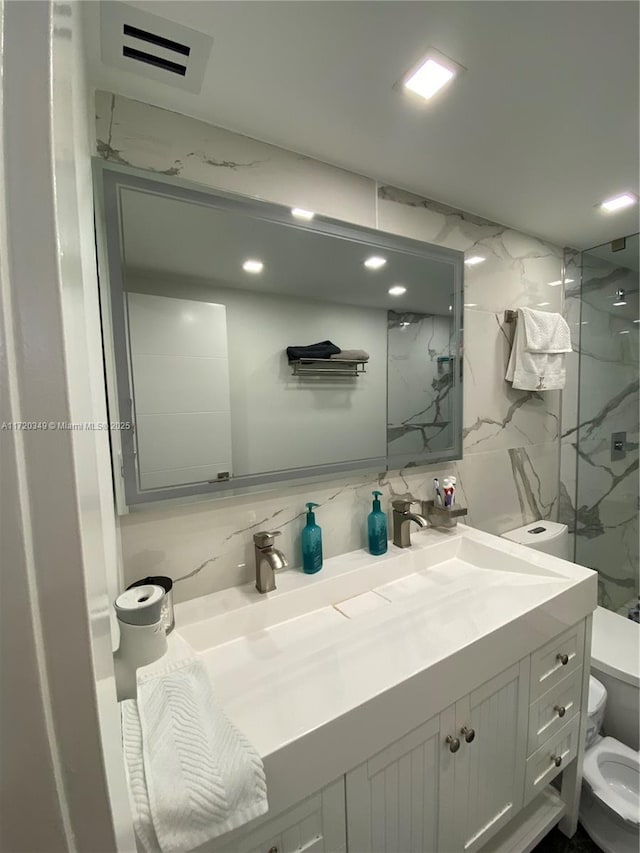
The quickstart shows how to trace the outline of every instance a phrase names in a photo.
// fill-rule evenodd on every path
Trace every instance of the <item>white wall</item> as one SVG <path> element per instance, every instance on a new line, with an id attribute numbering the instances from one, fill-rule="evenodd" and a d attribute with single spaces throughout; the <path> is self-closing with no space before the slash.
<path id="1" fill-rule="evenodd" d="M 362 459 L 386 457 L 386 413 L 387 322 L 385 310 L 365 308 L 210 286 L 205 282 L 178 280 L 168 277 L 127 275 L 127 290 L 191 299 L 197 298 L 225 305 L 227 312 L 229 368 L 230 374 L 233 475 L 237 476 Z M 367 350 L 371 357 L 366 373 L 355 378 L 304 379 L 292 376 L 285 352 L 287 345 L 303 345 L 326 339 L 336 340 L 337 344 Z"/>
<path id="2" fill-rule="evenodd" d="M 2 629 L 2 783 L 1 849 L 14 851 L 103 850 L 135 850 L 124 784 L 112 670 L 107 567 L 111 568 L 111 591 L 117 585 L 115 531 L 109 478 L 107 438 L 94 432 L 41 429 L 1 434 L 3 460 L 2 493 L 3 516 Z M 93 242 L 87 98 L 83 89 L 82 50 L 78 3 L 8 2 L 3 6 L 1 182 L 0 279 L 4 325 L 2 364 L 4 420 L 34 422 L 78 422 L 105 419 Z"/>
<path id="3" fill-rule="evenodd" d="M 433 475 L 457 472 L 460 502 L 470 505 L 469 523 L 491 532 L 501 532 L 539 518 L 555 516 L 558 490 L 558 391 L 541 395 L 515 391 L 504 380 L 511 330 L 502 323 L 504 309 L 549 302 L 549 310 L 561 308 L 562 293 L 547 284 L 561 277 L 561 249 L 517 231 L 372 180 L 221 129 L 181 115 L 107 93 L 97 93 L 97 153 L 114 162 L 177 176 L 203 185 L 317 211 L 322 214 L 486 257 L 485 262 L 465 270 L 464 365 L 464 459 L 454 465 L 389 473 L 381 476 L 359 475 L 337 477 L 312 486 L 283 486 L 256 495 L 135 511 L 120 520 L 125 574 L 129 581 L 151 573 L 166 573 L 176 578 L 177 601 L 249 580 L 253 574 L 251 534 L 260 529 L 279 529 L 283 534 L 279 542 L 294 564 L 299 563 L 299 536 L 306 499 L 321 503 L 317 516 L 325 531 L 324 548 L 328 556 L 366 545 L 365 521 L 373 488 L 381 487 L 385 506 L 394 495 L 430 496 Z"/>

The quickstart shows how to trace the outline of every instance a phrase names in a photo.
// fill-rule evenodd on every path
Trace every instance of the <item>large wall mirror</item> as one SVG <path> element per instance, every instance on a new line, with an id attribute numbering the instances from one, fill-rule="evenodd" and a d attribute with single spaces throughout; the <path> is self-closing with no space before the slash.
<path id="1" fill-rule="evenodd" d="M 102 210 L 100 282 L 108 373 L 110 420 L 125 427 L 111 433 L 115 475 L 126 505 L 209 492 L 227 492 L 272 482 L 362 469 L 381 470 L 461 458 L 461 337 L 463 253 L 343 223 L 243 197 L 211 192 L 173 179 L 159 179 L 96 164 L 96 194 Z"/>

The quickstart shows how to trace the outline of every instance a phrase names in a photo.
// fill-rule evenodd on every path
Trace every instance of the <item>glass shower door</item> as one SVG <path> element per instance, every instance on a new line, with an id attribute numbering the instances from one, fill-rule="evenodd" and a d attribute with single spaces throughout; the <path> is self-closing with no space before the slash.
<path id="1" fill-rule="evenodd" d="M 638 473 L 639 409 L 638 387 L 639 383 L 638 234 L 625 239 L 623 248 L 613 252 L 611 243 L 583 252 L 580 330 L 579 407 L 577 447 L 576 562 L 599 571 L 599 604 L 626 616 L 638 599 L 639 552 L 638 541 L 639 478 Z"/>

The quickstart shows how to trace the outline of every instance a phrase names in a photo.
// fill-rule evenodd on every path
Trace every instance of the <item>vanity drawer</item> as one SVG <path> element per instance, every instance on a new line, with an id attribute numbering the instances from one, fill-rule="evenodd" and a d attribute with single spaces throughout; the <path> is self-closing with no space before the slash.
<path id="1" fill-rule="evenodd" d="M 584 621 L 577 625 L 557 637 L 531 655 L 531 686 L 530 698 L 533 702 L 555 686 L 573 670 L 580 668 L 583 660 L 584 638 Z"/>
<path id="2" fill-rule="evenodd" d="M 524 802 L 524 807 L 533 799 L 576 757 L 579 733 L 580 714 L 577 714 L 552 737 L 541 746 L 526 762 Z"/>
<path id="3" fill-rule="evenodd" d="M 528 744 L 527 755 L 531 755 L 543 744 L 565 725 L 580 709 L 582 682 L 582 668 L 577 668 L 531 705 L 529 711 Z"/>

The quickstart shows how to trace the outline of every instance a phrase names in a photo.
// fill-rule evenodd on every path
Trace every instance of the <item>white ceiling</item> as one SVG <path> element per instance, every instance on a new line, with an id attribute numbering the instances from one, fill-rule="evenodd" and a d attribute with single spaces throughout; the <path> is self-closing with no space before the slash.
<path id="1" fill-rule="evenodd" d="M 100 63 L 99 3 L 85 3 L 90 78 L 94 85 L 216 124 L 411 190 L 564 245 L 584 248 L 638 231 L 638 207 L 606 216 L 595 207 L 601 200 L 623 191 L 638 192 L 639 71 L 638 2 L 550 0 L 546 2 L 383 2 L 206 2 L 146 0 L 130 4 L 213 36 L 214 44 L 201 93 L 196 95 Z M 431 45 L 468 69 L 430 104 L 418 106 L 392 87 Z"/>

